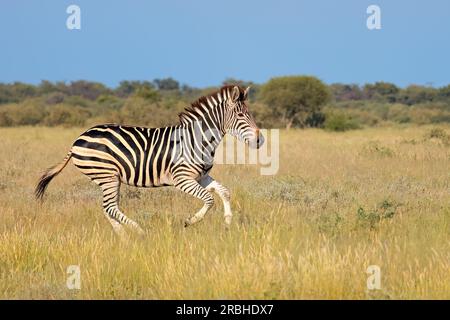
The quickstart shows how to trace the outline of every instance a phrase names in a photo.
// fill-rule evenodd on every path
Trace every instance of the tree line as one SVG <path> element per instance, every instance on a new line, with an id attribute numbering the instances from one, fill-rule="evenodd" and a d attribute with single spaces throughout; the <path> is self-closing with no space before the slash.
<path id="1" fill-rule="evenodd" d="M 250 94 L 250 108 L 260 126 L 266 128 L 317 127 L 339 131 L 389 123 L 411 123 L 422 124 L 450 122 L 450 85 L 437 88 L 429 86 L 413 85 L 401 88 L 391 83 L 379 82 L 362 85 L 338 83 L 327 85 L 315 77 L 309 76 L 287 76 L 274 78 L 263 84 L 235 79 L 226 79 L 222 84 L 234 84 L 253 87 Z M 197 88 L 181 83 L 171 77 L 149 81 L 122 81 L 116 88 L 110 88 L 101 83 L 82 80 L 70 82 L 52 82 L 44 80 L 38 86 L 19 82 L 11 83 L 0 83 L 0 126 L 40 125 L 53 126 L 86 126 L 106 122 L 112 122 L 148 126 L 163 126 L 177 123 L 177 114 L 198 97 L 209 94 L 220 87 Z"/>

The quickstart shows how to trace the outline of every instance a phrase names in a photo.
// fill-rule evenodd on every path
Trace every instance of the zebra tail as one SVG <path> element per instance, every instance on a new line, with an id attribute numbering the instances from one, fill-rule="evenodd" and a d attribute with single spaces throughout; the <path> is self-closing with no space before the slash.
<path id="1" fill-rule="evenodd" d="M 42 200 L 43 196 L 48 185 L 53 178 L 63 170 L 72 156 L 72 152 L 70 150 L 69 152 L 63 160 L 63 161 L 56 165 L 46 170 L 39 180 L 35 190 L 35 196 L 37 200 Z"/>

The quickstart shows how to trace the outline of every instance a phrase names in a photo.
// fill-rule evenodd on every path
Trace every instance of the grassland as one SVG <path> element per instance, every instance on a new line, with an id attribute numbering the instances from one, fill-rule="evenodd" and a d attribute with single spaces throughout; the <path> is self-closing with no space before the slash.
<path id="1" fill-rule="evenodd" d="M 230 188 L 235 218 L 230 229 L 224 229 L 220 199 L 204 221 L 185 230 L 183 220 L 202 206 L 198 201 L 172 188 L 149 189 L 123 188 L 121 206 L 124 212 L 138 221 L 148 233 L 144 238 L 132 238 L 127 242 L 119 242 L 101 211 L 100 190 L 70 164 L 50 185 L 44 203 L 35 203 L 33 196 L 34 186 L 43 169 L 60 161 L 82 129 L 24 127 L 0 129 L 0 298 L 89 299 L 133 298 L 144 299 L 231 299 L 235 298 L 266 299 L 450 299 L 450 145 L 443 132 L 450 134 L 450 127 L 441 127 L 440 134 L 430 135 L 431 127 L 374 128 L 343 133 L 330 133 L 319 130 L 293 130 L 281 132 L 280 169 L 276 176 L 260 176 L 257 166 L 221 165 L 214 167 L 211 175 Z M 368 291 L 366 269 L 371 265 L 379 265 L 381 272 L 381 289 Z M 68 265 L 80 265 L 81 290 L 69 290 L 66 286 Z"/>

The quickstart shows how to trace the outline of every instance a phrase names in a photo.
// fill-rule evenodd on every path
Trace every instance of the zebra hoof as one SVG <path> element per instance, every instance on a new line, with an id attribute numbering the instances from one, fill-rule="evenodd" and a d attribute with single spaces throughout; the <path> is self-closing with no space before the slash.
<path id="1" fill-rule="evenodd" d="M 190 219 L 186 219 L 184 222 L 184 226 L 185 228 L 189 227 L 192 223 L 191 224 Z"/>
<path id="2" fill-rule="evenodd" d="M 135 232 L 135 233 L 141 237 L 143 237 L 145 235 L 145 231 L 136 223 L 132 224 L 132 227 Z"/>
<path id="3" fill-rule="evenodd" d="M 226 227 L 229 227 L 230 226 L 232 221 L 232 217 L 230 216 L 226 216 L 225 219 L 225 223 Z"/>

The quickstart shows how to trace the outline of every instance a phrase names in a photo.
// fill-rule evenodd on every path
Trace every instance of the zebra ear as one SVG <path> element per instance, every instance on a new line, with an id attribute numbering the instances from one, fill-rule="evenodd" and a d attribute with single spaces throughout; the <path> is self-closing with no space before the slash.
<path id="1" fill-rule="evenodd" d="M 248 95 L 251 87 L 249 86 L 245 89 L 244 94 L 244 100 L 247 100 L 248 99 Z"/>
<path id="2" fill-rule="evenodd" d="M 240 95 L 240 91 L 238 87 L 236 86 L 234 86 L 232 90 L 231 97 L 233 102 L 237 102 L 239 99 Z"/>

